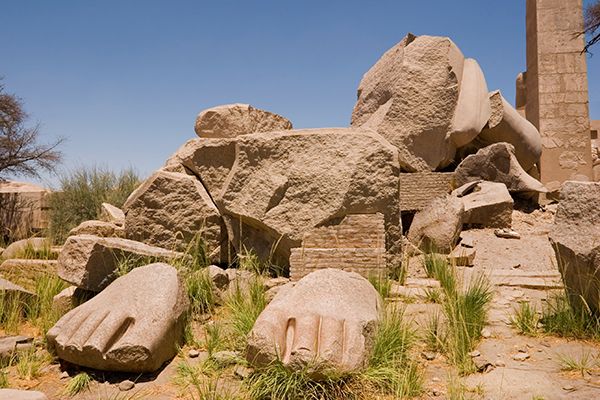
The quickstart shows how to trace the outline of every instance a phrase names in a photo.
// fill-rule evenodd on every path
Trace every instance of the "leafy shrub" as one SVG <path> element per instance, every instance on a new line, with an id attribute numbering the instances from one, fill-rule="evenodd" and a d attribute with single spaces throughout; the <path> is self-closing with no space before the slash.
<path id="1" fill-rule="evenodd" d="M 121 208 L 127 198 L 140 183 L 140 178 L 134 170 L 128 169 L 117 174 L 109 170 L 97 167 L 84 168 L 74 170 L 60 178 L 59 188 L 49 197 L 49 226 L 49 235 L 55 243 L 63 243 L 70 230 L 84 221 L 98 218 L 102 203 L 106 202 Z"/>

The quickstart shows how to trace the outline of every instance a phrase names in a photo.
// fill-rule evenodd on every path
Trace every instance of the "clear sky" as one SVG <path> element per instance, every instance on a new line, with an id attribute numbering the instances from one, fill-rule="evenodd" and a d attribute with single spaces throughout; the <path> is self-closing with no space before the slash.
<path id="1" fill-rule="evenodd" d="M 347 126 L 356 97 L 356 89 L 362 76 L 378 58 L 408 33 L 450 36 L 467 57 L 476 58 L 484 70 L 490 90 L 500 89 L 508 100 L 514 102 L 514 82 L 517 74 L 525 69 L 525 0 L 493 0 L 367 1 L 342 0 L 170 1 L 137 0 L 69 1 L 2 1 L 0 19 L 1 55 L 0 72 L 7 90 L 21 97 L 34 122 L 40 121 L 44 140 L 59 136 L 66 137 L 64 169 L 82 165 L 98 165 L 118 170 L 131 165 L 145 176 L 157 168 L 185 141 L 195 136 L 193 129 L 196 114 L 203 109 L 220 104 L 243 102 L 278 113 L 290 119 L 296 128 Z M 588 58 L 591 118 L 600 120 L 600 48 L 598 44 L 596 57 Z"/>

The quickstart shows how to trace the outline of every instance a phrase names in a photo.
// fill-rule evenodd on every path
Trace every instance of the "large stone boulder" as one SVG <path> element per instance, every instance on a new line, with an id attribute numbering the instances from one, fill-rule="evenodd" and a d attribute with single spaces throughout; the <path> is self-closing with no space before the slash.
<path id="1" fill-rule="evenodd" d="M 307 367 L 314 368 L 313 373 L 324 368 L 341 372 L 354 372 L 364 368 L 369 357 L 382 307 L 380 298 L 376 290 L 366 279 L 355 273 L 332 269 L 323 269 L 312 273 L 303 278 L 294 285 L 283 286 L 270 303 L 259 316 L 249 336 L 246 356 L 248 361 L 255 367 L 263 367 L 279 359 L 291 370 L 301 370 Z"/>
<path id="2" fill-rule="evenodd" d="M 189 304 L 187 298 L 185 287 L 175 268 L 165 264 L 158 263 L 137 268 L 113 282 L 95 297 L 67 313 L 47 333 L 49 349 L 68 362 L 85 367 L 108 371 L 139 373 L 156 371 L 168 360 L 174 357 L 182 340 L 185 320 Z"/>
<path id="3" fill-rule="evenodd" d="M 160 261 L 168 261 L 184 256 L 180 253 L 134 241 L 120 238 L 104 238 L 90 235 L 70 236 L 65 243 L 58 259 L 58 274 L 60 278 L 80 288 L 97 292 L 102 290 L 116 278 L 116 273 L 120 262 L 125 261 L 132 263 Z"/>
<path id="4" fill-rule="evenodd" d="M 39 237 L 34 237 L 36 238 L 31 238 L 19 240 L 12 243 L 6 247 L 2 254 L 3 259 L 23 258 L 24 252 L 35 252 L 50 249 L 51 244 L 49 240 L 45 238 Z"/>
<path id="5" fill-rule="evenodd" d="M 581 304 L 583 300 L 593 311 L 600 312 L 600 241 L 600 226 L 597 222 L 600 218 L 600 183 L 567 181 L 562 185 L 559 204 L 555 217 L 554 226 L 548 237 L 554 248 L 559 269 L 562 275 L 564 283 L 570 295 L 571 301 L 577 304 Z"/>
<path id="6" fill-rule="evenodd" d="M 479 147 L 485 147 L 492 144 L 502 142 L 510 143 L 515 148 L 515 156 L 525 171 L 530 171 L 539 160 L 541 155 L 542 149 L 541 137 L 537 129 L 505 100 L 499 91 L 495 91 L 489 94 L 492 113 L 487 126 L 481 132 L 477 138 L 476 142 Z"/>
<path id="7" fill-rule="evenodd" d="M 455 245 L 461 232 L 464 221 L 464 205 L 461 199 L 455 196 L 448 195 L 444 197 L 433 200 L 428 207 L 416 213 L 414 217 L 407 236 L 408 240 L 423 251 L 430 252 L 437 252 L 447 254 L 451 252 Z"/>
<path id="8" fill-rule="evenodd" d="M 185 174 L 169 172 L 159 170 L 146 180 L 128 198 L 123 208 L 126 214 L 125 225 L 126 238 L 163 248 L 184 251 L 192 241 L 198 239 L 198 235 L 204 240 L 210 253 L 214 252 L 218 259 L 222 241 L 226 243 L 226 233 L 218 210 L 210 196 L 200 181 L 193 176 Z"/>
<path id="9" fill-rule="evenodd" d="M 199 113 L 196 119 L 195 126 L 195 132 L 199 137 L 208 138 L 228 138 L 258 132 L 278 131 L 283 130 L 292 129 L 292 123 L 284 117 L 274 113 L 255 108 L 248 104 L 230 104 L 210 108 Z"/>
<path id="10" fill-rule="evenodd" d="M 460 94 L 464 60 L 462 53 L 450 39 L 445 37 L 419 36 L 408 34 L 401 42 L 387 51 L 363 77 L 358 89 L 358 98 L 352 114 L 352 126 L 362 126 L 374 129 L 399 149 L 401 167 L 408 172 L 437 170 L 446 166 L 453 160 L 456 149 L 449 136 L 454 127 L 461 125 L 470 133 L 473 122 L 454 118 Z M 472 113 L 480 114 L 481 110 L 478 106 Z M 460 108 L 464 111 L 469 111 L 466 106 Z M 479 123 L 479 116 L 472 119 Z M 456 138 L 462 135 L 455 133 Z M 479 89 L 472 89 L 478 93 Z"/>
<path id="11" fill-rule="evenodd" d="M 386 232 L 386 248 L 390 254 L 400 250 L 396 247 L 400 241 L 399 224 L 399 168 L 396 148 L 372 131 L 362 129 L 328 128 L 320 129 L 276 132 L 247 135 L 238 138 L 236 162 L 229 176 L 221 198 L 215 200 L 226 222 L 231 242 L 236 246 L 253 249 L 262 260 L 271 260 L 282 266 L 288 265 L 291 248 L 301 246 L 303 235 L 317 226 L 336 225 L 348 214 L 370 214 L 381 213 L 384 217 Z"/>
<path id="12" fill-rule="evenodd" d="M 481 181 L 475 184 L 468 183 L 462 187 L 455 190 L 452 194 L 460 197 L 464 205 L 465 214 L 464 215 L 463 223 L 471 226 L 497 228 L 510 228 L 512 224 L 512 215 L 514 202 L 505 185 L 501 183 Z M 469 189 L 467 194 L 462 190 L 466 185 Z"/>
<path id="13" fill-rule="evenodd" d="M 236 139 L 210 139 L 196 138 L 188 141 L 175 152 L 167 161 L 165 165 L 162 169 L 166 171 L 183 173 L 187 173 L 196 176 L 202 183 L 210 195 L 214 199 L 219 198 L 224 187 L 226 179 L 234 165 L 236 158 Z"/>
<path id="14" fill-rule="evenodd" d="M 467 183 L 481 180 L 493 182 L 504 183 L 511 193 L 543 193 L 547 192 L 546 188 L 537 180 L 525 172 L 515 156 L 515 150 L 514 146 L 508 143 L 496 143 L 479 150 L 474 154 L 467 156 L 457 167 L 455 171 L 455 187 L 459 187 Z"/>

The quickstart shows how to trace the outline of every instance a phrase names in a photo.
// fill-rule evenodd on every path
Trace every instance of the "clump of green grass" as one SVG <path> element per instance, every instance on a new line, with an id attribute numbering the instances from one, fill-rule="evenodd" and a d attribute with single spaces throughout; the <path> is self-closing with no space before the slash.
<path id="1" fill-rule="evenodd" d="M 122 171 L 118 174 L 106 169 L 97 167 L 85 168 L 76 169 L 60 177 L 59 187 L 52 194 L 49 198 L 49 235 L 55 243 L 63 243 L 70 230 L 84 221 L 98 219 L 102 203 L 106 202 L 121 207 L 132 191 L 140 185 L 140 178 L 134 170 L 130 169 Z"/>
<path id="2" fill-rule="evenodd" d="M 576 302 L 571 302 L 566 293 L 554 294 L 548 298 L 542 310 L 541 322 L 543 331 L 549 334 L 565 337 L 584 339 L 600 339 L 600 317 L 593 312 L 582 299 Z"/>
<path id="3" fill-rule="evenodd" d="M 331 371 L 319 371 L 319 379 L 315 379 L 315 366 L 308 365 L 300 370 L 289 370 L 281 361 L 277 361 L 268 366 L 253 373 L 247 380 L 248 393 L 252 399 L 368 399 L 380 396 L 394 396 L 394 398 L 404 398 L 421 394 L 423 380 L 420 368 L 409 356 L 409 351 L 415 341 L 415 334 L 403 320 L 403 310 L 390 308 L 378 326 L 367 368 L 363 372 L 351 374 L 337 374 Z"/>
<path id="4" fill-rule="evenodd" d="M 113 273 L 113 276 L 115 279 L 119 277 L 124 276 L 136 268 L 158 262 L 161 260 L 154 257 L 148 256 L 142 256 L 128 255 L 126 256 L 116 256 L 117 260 L 117 266 Z"/>
<path id="5" fill-rule="evenodd" d="M 0 389 L 7 388 L 11 387 L 10 386 L 9 380 L 8 377 L 8 372 L 4 369 L 0 369 Z"/>
<path id="6" fill-rule="evenodd" d="M 17 363 L 16 361 L 15 367 L 18 377 L 21 379 L 31 380 L 41 376 L 41 371 L 43 367 L 49 363 L 48 355 L 39 353 L 34 346 L 26 351 L 19 353 Z"/>
<path id="7" fill-rule="evenodd" d="M 575 371 L 580 373 L 583 378 L 587 374 L 591 374 L 592 371 L 600 366 L 600 361 L 597 355 L 595 356 L 589 351 L 582 351 L 581 357 L 577 358 L 564 354 L 558 354 L 558 360 L 562 371 Z"/>
<path id="8" fill-rule="evenodd" d="M 369 276 L 369 281 L 375 288 L 381 297 L 384 299 L 389 298 L 391 290 L 393 281 L 387 276 L 376 275 Z"/>
<path id="9" fill-rule="evenodd" d="M 92 380 L 91 376 L 85 372 L 81 372 L 70 379 L 65 388 L 65 392 L 70 396 L 74 396 L 84 391 L 88 390 Z"/>
<path id="10" fill-rule="evenodd" d="M 435 253 L 426 253 L 423 259 L 423 263 L 426 273 L 429 278 L 433 278 L 439 281 L 443 290 L 448 293 L 454 293 L 457 289 L 457 279 L 455 270 L 447 261 L 446 257 L 443 255 Z"/>
<path id="11" fill-rule="evenodd" d="M 430 276 L 440 281 L 443 295 L 441 299 L 442 310 L 445 318 L 444 325 L 441 326 L 439 318 L 431 320 L 426 330 L 426 341 L 434 349 L 440 348 L 447 356 L 450 362 L 456 366 L 461 374 L 471 372 L 475 369 L 469 354 L 481 337 L 481 331 L 485 325 L 489 304 L 492 298 L 492 289 L 488 281 L 482 276 L 478 276 L 472 279 L 466 289 L 459 290 L 459 283 L 454 267 L 448 264 L 446 260 L 435 254 L 426 254 L 424 265 Z"/>
<path id="12" fill-rule="evenodd" d="M 17 292 L 4 291 L 0 293 L 0 325 L 7 334 L 17 334 L 19 331 L 20 324 L 24 321 L 29 300 L 26 295 L 22 295 Z"/>
<path id="13" fill-rule="evenodd" d="M 216 302 L 216 297 L 215 295 L 212 281 L 205 270 L 190 272 L 185 278 L 185 280 L 188 296 L 190 303 L 191 316 L 193 317 L 212 311 Z"/>
<path id="14" fill-rule="evenodd" d="M 522 334 L 526 335 L 533 336 L 537 333 L 539 324 L 540 318 L 536 309 L 534 305 L 533 307 L 529 302 L 520 302 L 519 307 L 514 309 L 514 313 L 511 319 L 511 324 Z"/>
<path id="15" fill-rule="evenodd" d="M 47 241 L 40 247 L 35 247 L 32 243 L 28 241 L 25 245 L 16 252 L 14 258 L 21 259 L 51 260 L 54 260 L 58 258 L 58 253 L 53 251 L 52 252 L 51 242 Z"/>
<path id="16" fill-rule="evenodd" d="M 204 346 L 210 358 L 216 352 L 226 349 L 225 348 L 226 335 L 220 323 L 214 322 L 211 324 L 206 324 L 204 328 L 205 330 L 205 339 Z"/>
<path id="17" fill-rule="evenodd" d="M 225 301 L 225 305 L 228 312 L 231 332 L 234 338 L 237 338 L 236 343 L 236 348 L 243 348 L 246 343 L 246 338 L 260 314 L 267 305 L 264 286 L 260 278 L 256 277 L 248 282 L 247 286 L 235 283 L 232 291 Z"/>
<path id="18" fill-rule="evenodd" d="M 47 331 L 60 319 L 61 314 L 58 310 L 54 310 L 52 306 L 54 297 L 68 286 L 67 284 L 57 276 L 50 274 L 42 274 L 37 280 L 35 290 L 36 296 L 29 305 L 28 310 L 28 317 L 38 329 L 40 329 L 44 336 Z"/>

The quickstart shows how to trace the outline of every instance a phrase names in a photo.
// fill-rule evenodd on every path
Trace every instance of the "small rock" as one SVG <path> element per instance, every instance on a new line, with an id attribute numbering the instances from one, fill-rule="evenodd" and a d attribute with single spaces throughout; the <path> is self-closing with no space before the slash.
<path id="1" fill-rule="evenodd" d="M 551 345 L 548 341 L 545 340 L 541 342 L 541 345 L 545 347 L 549 347 L 547 348 L 551 347 Z"/>
<path id="2" fill-rule="evenodd" d="M 69 377 L 69 373 L 67 371 L 63 371 L 59 376 L 59 379 L 63 380 L 64 379 L 68 379 Z"/>
<path id="3" fill-rule="evenodd" d="M 200 354 L 201 353 L 197 350 L 193 349 L 188 352 L 188 357 L 191 358 L 197 358 Z"/>
<path id="4" fill-rule="evenodd" d="M 237 352 L 233 351 L 220 351 L 212 354 L 211 358 L 218 364 L 221 366 L 225 366 L 235 364 L 237 363 L 240 356 Z"/>
<path id="5" fill-rule="evenodd" d="M 490 338 L 492 335 L 490 330 L 486 328 L 483 328 L 481 332 L 481 336 L 484 338 Z"/>
<path id="6" fill-rule="evenodd" d="M 245 379 L 248 378 L 253 371 L 253 369 L 243 366 L 240 365 L 235 368 L 234 373 L 235 376 L 241 379 Z"/>
<path id="7" fill-rule="evenodd" d="M 562 388 L 563 390 L 568 391 L 574 391 L 575 389 L 575 387 L 569 384 L 562 386 Z"/>
<path id="8" fill-rule="evenodd" d="M 507 228 L 503 228 L 501 229 L 496 229 L 494 232 L 495 235 L 500 238 L 513 239 L 520 239 L 521 237 L 519 233 L 513 230 Z"/>
<path id="9" fill-rule="evenodd" d="M 437 377 L 433 377 L 432 380 L 432 382 L 440 382 L 441 380 L 441 379 Z"/>
<path id="10" fill-rule="evenodd" d="M 135 383 L 129 380 L 125 380 L 121 382 L 120 382 L 118 386 L 119 390 L 122 391 L 128 391 L 134 388 L 135 387 Z"/>
<path id="11" fill-rule="evenodd" d="M 421 351 L 421 356 L 425 359 L 429 361 L 431 361 L 435 359 L 437 354 L 435 352 L 423 351 L 422 353 Z"/>
<path id="12" fill-rule="evenodd" d="M 483 357 L 475 357 L 473 360 L 475 366 L 479 372 L 489 372 L 494 366 L 493 364 Z"/>
<path id="13" fill-rule="evenodd" d="M 441 395 L 442 394 L 440 390 L 434 388 L 433 390 L 432 388 L 432 392 L 431 392 L 433 396 L 437 397 Z"/>
<path id="14" fill-rule="evenodd" d="M 516 361 L 520 361 L 521 362 L 526 360 L 530 358 L 530 356 L 528 353 L 520 352 L 512 356 L 512 359 Z"/>
<path id="15" fill-rule="evenodd" d="M 494 363 L 495 366 L 498 367 L 505 367 L 506 365 L 506 364 L 503 360 L 499 359 L 497 359 Z"/>
<path id="16" fill-rule="evenodd" d="M 515 264 L 517 265 L 513 265 L 512 268 L 513 269 L 517 269 L 521 267 L 521 264 Z"/>
<path id="17" fill-rule="evenodd" d="M 207 268 L 208 274 L 212 282 L 217 289 L 222 290 L 226 290 L 229 284 L 230 279 L 225 270 L 222 269 L 215 265 L 209 265 Z"/>
<path id="18" fill-rule="evenodd" d="M 481 355 L 480 351 L 476 350 L 469 352 L 468 355 L 473 358 L 474 357 L 479 357 Z"/>

